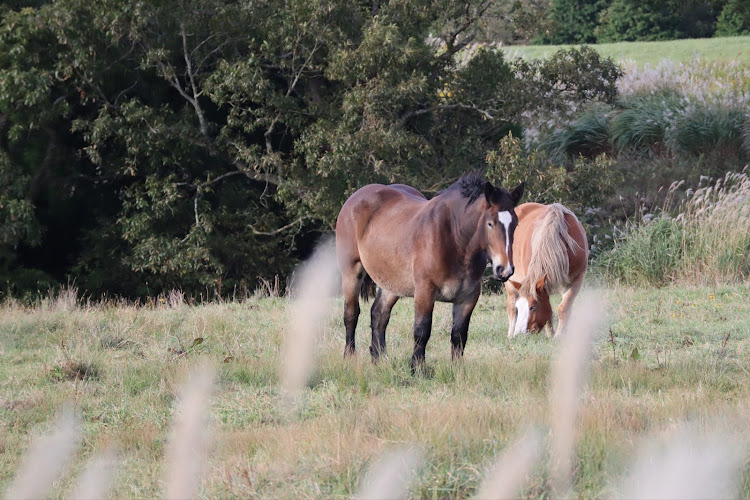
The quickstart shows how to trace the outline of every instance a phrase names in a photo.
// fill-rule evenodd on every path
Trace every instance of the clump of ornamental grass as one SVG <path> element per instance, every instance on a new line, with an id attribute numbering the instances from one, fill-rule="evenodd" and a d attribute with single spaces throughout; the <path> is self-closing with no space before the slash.
<path id="1" fill-rule="evenodd" d="M 543 141 L 540 146 L 555 163 L 564 164 L 570 159 L 580 156 L 592 158 L 611 151 L 611 144 L 609 130 L 609 113 L 612 109 L 608 106 L 601 105 L 593 107 L 584 113 L 567 127 L 559 129 L 547 136 Z"/>
<path id="2" fill-rule="evenodd" d="M 657 217 L 641 217 L 631 222 L 616 242 L 613 250 L 601 256 L 598 266 L 605 276 L 625 284 L 644 285 L 661 285 L 678 282 L 693 283 L 723 283 L 741 281 L 750 276 L 750 178 L 745 170 L 738 173 L 729 173 L 709 185 L 688 192 L 686 199 L 676 205 L 676 211 L 671 205 L 675 197 L 670 195 Z M 675 182 L 669 189 L 673 195 L 682 184 Z"/>

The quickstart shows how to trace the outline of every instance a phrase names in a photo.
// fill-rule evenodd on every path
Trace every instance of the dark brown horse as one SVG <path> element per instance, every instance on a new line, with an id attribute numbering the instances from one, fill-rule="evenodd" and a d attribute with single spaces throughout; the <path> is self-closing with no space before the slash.
<path id="1" fill-rule="evenodd" d="M 355 192 L 343 205 L 336 223 L 336 248 L 345 302 L 344 320 L 346 331 L 345 356 L 355 353 L 355 332 L 360 310 L 358 299 L 364 279 L 367 275 L 379 286 L 371 311 L 372 338 L 370 350 L 374 362 L 386 350 L 385 332 L 393 306 L 403 296 L 414 297 L 415 315 L 412 372 L 424 362 L 425 348 L 431 334 L 432 316 L 435 301 L 453 302 L 452 355 L 454 359 L 462 356 L 466 342 L 470 317 L 481 292 L 481 278 L 487 263 L 491 262 L 494 277 L 505 282 L 513 273 L 513 233 L 518 222 L 514 210 L 524 192 L 522 183 L 511 192 L 494 186 L 477 173 L 466 175 L 430 200 L 412 187 L 398 184 L 388 186 L 377 184 L 367 185 Z"/>

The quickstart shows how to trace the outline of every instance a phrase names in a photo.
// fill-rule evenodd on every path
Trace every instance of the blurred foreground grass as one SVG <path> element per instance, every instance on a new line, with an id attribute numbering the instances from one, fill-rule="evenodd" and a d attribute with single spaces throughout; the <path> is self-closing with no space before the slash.
<path id="1" fill-rule="evenodd" d="M 89 457 L 111 447 L 119 451 L 121 460 L 112 493 L 117 497 L 156 497 L 162 492 L 162 462 L 177 390 L 190 367 L 206 359 L 218 366 L 218 384 L 212 401 L 213 445 L 201 489 L 204 497 L 346 497 L 356 491 L 366 465 L 386 449 L 409 443 L 422 448 L 426 461 L 411 482 L 411 495 L 428 498 L 465 497 L 473 494 L 494 456 L 530 426 L 549 427 L 549 369 L 559 350 L 558 342 L 537 334 L 508 341 L 504 296 L 484 295 L 473 315 L 464 363 L 454 366 L 450 360 L 450 306 L 438 303 L 426 356 L 431 376 L 413 378 L 409 372 L 413 315 L 410 299 L 397 303 L 387 334 L 389 357 L 376 367 L 369 362 L 369 307 L 364 306 L 357 334 L 358 354 L 356 362 L 343 361 L 342 300 L 332 300 L 330 318 L 319 346 L 319 359 L 298 414 L 279 403 L 278 375 L 283 335 L 292 320 L 286 298 L 254 298 L 241 303 L 145 307 L 117 304 L 72 307 L 71 300 L 48 301 L 32 309 L 10 304 L 0 306 L 0 492 L 7 488 L 23 452 L 66 402 L 72 404 L 81 417 L 83 437 L 76 458 L 55 490 L 58 496 L 70 492 L 72 480 Z M 750 287 L 738 285 L 713 288 L 612 289 L 601 291 L 611 306 L 595 348 L 589 379 L 580 402 L 574 486 L 582 497 L 612 497 L 640 444 L 687 421 L 709 435 L 722 419 L 740 435 L 750 430 Z M 550 496 L 549 471 L 544 461 L 529 480 L 523 494 L 529 497 Z M 745 465 L 741 496 L 750 496 L 750 468 Z"/>

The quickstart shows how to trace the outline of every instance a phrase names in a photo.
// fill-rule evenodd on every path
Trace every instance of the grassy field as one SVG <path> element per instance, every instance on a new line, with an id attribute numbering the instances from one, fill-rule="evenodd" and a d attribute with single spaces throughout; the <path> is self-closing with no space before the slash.
<path id="1" fill-rule="evenodd" d="M 668 59 L 678 63 L 686 63 L 695 58 L 710 62 L 735 63 L 744 66 L 750 66 L 750 36 L 734 37 L 647 42 L 626 42 L 592 45 L 599 53 L 620 62 L 635 61 L 639 66 L 648 63 L 653 67 L 663 59 Z M 503 47 L 507 54 L 514 57 L 518 56 L 526 58 L 547 58 L 560 48 L 568 48 L 572 46 L 509 46 Z"/>
<path id="2" fill-rule="evenodd" d="M 156 497 L 163 491 L 164 459 L 177 391 L 191 366 L 207 359 L 217 367 L 217 384 L 210 408 L 213 442 L 201 485 L 202 497 L 346 497 L 356 492 L 367 466 L 384 451 L 409 444 L 421 449 L 425 462 L 410 479 L 410 496 L 426 498 L 471 497 L 497 454 L 527 428 L 539 428 L 545 442 L 550 434 L 549 394 L 551 367 L 559 352 L 559 342 L 537 335 L 507 340 L 503 296 L 482 296 L 473 319 L 464 363 L 453 366 L 449 354 L 450 307 L 442 303 L 436 308 L 433 335 L 426 352 L 431 375 L 412 378 L 408 363 L 411 352 L 411 301 L 397 303 L 388 333 L 389 357 L 376 367 L 369 362 L 368 307 L 363 310 L 358 332 L 358 356 L 355 362 L 343 361 L 342 300 L 330 302 L 331 315 L 318 344 L 318 361 L 297 413 L 280 403 L 279 374 L 282 339 L 291 324 L 287 299 L 258 297 L 241 302 L 190 306 L 158 301 L 150 307 L 116 304 L 83 306 L 64 296 L 30 309 L 10 304 L 0 306 L 0 491 L 6 490 L 31 439 L 45 431 L 62 405 L 73 404 L 83 428 L 75 459 L 55 487 L 56 497 L 68 494 L 87 460 L 106 449 L 117 449 L 120 461 L 111 494 L 116 497 Z M 573 481 L 574 497 L 611 497 L 621 492 L 620 485 L 644 443 L 658 442 L 685 422 L 697 433 L 711 436 L 720 420 L 745 440 L 750 420 L 750 286 L 738 285 L 708 288 L 612 289 L 599 291 L 611 306 L 595 346 L 589 377 L 579 401 Z M 545 454 L 523 487 L 526 497 L 550 497 L 549 457 Z M 746 460 L 740 480 L 741 497 L 750 497 L 750 468 Z"/>

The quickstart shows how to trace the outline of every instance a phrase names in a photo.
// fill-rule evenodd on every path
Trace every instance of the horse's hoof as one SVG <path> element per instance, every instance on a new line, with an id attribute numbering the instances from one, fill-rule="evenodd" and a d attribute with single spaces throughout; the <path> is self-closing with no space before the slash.
<path id="1" fill-rule="evenodd" d="M 356 354 L 355 348 L 352 346 L 347 346 L 344 351 L 344 358 L 350 358 L 355 356 Z"/>
<path id="2" fill-rule="evenodd" d="M 370 353 L 372 358 L 373 365 L 378 363 L 380 357 L 385 355 L 387 353 L 386 352 L 385 348 L 378 348 L 374 346 L 371 345 L 369 349 L 370 349 Z"/>
<path id="3" fill-rule="evenodd" d="M 427 378 L 431 378 L 434 374 L 434 369 L 428 367 L 423 359 L 416 362 L 412 359 L 411 370 L 411 376 L 421 376 Z"/>

